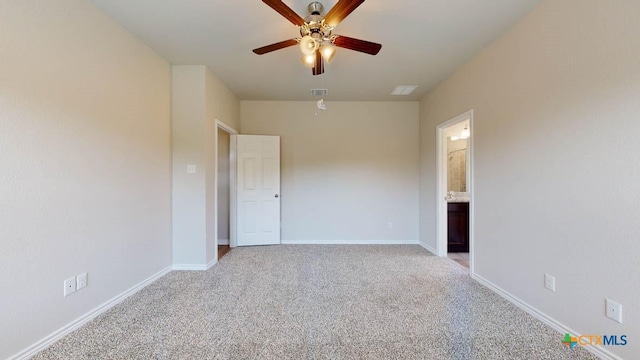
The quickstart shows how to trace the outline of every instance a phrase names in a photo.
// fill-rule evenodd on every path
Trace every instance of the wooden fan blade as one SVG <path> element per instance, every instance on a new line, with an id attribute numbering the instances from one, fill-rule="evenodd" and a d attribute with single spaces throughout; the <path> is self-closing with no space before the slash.
<path id="1" fill-rule="evenodd" d="M 315 62 L 314 66 L 312 70 L 312 73 L 314 76 L 323 74 L 324 72 L 324 64 L 322 56 L 320 52 L 321 51 L 316 51 L 315 58 Z"/>
<path id="2" fill-rule="evenodd" d="M 305 20 L 301 17 L 285 4 L 280 0 L 263 0 L 263 2 L 279 13 L 292 23 L 297 26 L 301 26 L 305 24 Z"/>
<path id="3" fill-rule="evenodd" d="M 352 12 L 366 0 L 339 0 L 337 4 L 328 12 L 324 19 L 325 24 L 332 26 L 336 26 L 341 22 Z"/>
<path id="4" fill-rule="evenodd" d="M 289 39 L 291 40 L 287 40 L 269 45 L 259 48 L 252 50 L 256 54 L 261 55 L 274 51 L 288 47 L 293 46 L 298 44 L 297 40 L 293 39 Z"/>
<path id="5" fill-rule="evenodd" d="M 380 44 L 371 42 L 348 37 L 344 36 L 337 36 L 334 41 L 334 45 L 339 47 L 357 51 L 365 53 L 372 55 L 377 55 L 381 49 L 382 45 Z"/>

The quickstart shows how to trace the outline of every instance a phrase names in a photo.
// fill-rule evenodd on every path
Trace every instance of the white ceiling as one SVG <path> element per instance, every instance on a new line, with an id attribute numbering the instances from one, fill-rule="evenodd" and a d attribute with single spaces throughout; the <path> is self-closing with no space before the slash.
<path id="1" fill-rule="evenodd" d="M 326 65 L 324 75 L 312 76 L 311 71 L 300 63 L 301 52 L 295 46 L 260 56 L 253 54 L 252 49 L 299 36 L 297 28 L 276 12 L 259 0 L 92 0 L 104 11 L 136 36 L 140 38 L 173 64 L 206 65 L 242 100 L 313 100 L 308 89 L 322 87 L 330 89 L 326 100 L 361 100 L 370 101 L 393 100 L 419 100 L 431 89 L 501 34 L 537 4 L 538 0 L 367 0 L 335 29 L 334 33 L 380 43 L 384 46 L 377 57 L 340 48 L 332 63 Z M 389 95 L 396 85 L 420 85 L 410 97 L 396 97 Z M 306 8 L 312 0 L 284 0 L 286 4 L 304 18 L 308 15 Z M 338 0 L 322 0 L 326 13 Z"/>

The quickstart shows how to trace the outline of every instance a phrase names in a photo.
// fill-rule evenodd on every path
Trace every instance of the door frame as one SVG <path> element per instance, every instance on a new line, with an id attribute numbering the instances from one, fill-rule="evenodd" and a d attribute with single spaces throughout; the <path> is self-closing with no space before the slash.
<path id="1" fill-rule="evenodd" d="M 467 191 L 470 192 L 469 217 L 469 255 L 470 261 L 469 266 L 470 274 L 474 274 L 475 214 L 474 210 L 475 206 L 474 165 L 474 110 L 471 109 L 436 126 L 436 175 L 437 179 L 436 202 L 436 255 L 446 257 L 448 253 L 447 246 L 448 242 L 447 218 L 447 203 L 445 199 L 447 191 L 447 147 L 446 128 L 466 120 L 469 120 L 470 137 L 468 138 L 467 161 L 468 178 L 467 187 Z"/>
<path id="2" fill-rule="evenodd" d="M 214 245 L 215 249 L 214 254 L 214 261 L 218 261 L 218 247 L 219 243 L 218 234 L 218 216 L 219 212 L 218 205 L 218 183 L 219 171 L 218 160 L 219 154 L 218 147 L 219 131 L 222 130 L 230 134 L 229 165 L 230 177 L 229 182 L 230 188 L 229 229 L 230 237 L 229 242 L 231 247 L 234 247 L 235 241 L 235 189 L 236 155 L 235 153 L 234 138 L 238 133 L 234 128 L 215 118 L 215 144 L 214 151 L 215 165 L 214 187 L 215 185 L 214 200 L 215 205 L 214 218 L 215 218 L 214 225 Z"/>

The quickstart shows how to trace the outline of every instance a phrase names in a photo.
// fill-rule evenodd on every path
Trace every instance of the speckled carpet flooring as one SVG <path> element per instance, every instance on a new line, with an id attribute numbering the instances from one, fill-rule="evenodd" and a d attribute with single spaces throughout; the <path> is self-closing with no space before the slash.
<path id="1" fill-rule="evenodd" d="M 33 359 L 449 359 L 596 359 L 580 347 L 570 351 L 561 344 L 562 336 L 472 280 L 467 270 L 450 259 L 436 257 L 417 246 L 281 246 L 236 248 L 220 260 L 218 264 L 207 272 L 172 272 L 39 354 Z"/>

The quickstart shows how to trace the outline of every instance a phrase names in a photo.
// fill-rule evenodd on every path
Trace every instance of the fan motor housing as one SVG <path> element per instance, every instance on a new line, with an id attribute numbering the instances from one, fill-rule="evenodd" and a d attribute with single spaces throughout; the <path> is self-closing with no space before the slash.
<path id="1" fill-rule="evenodd" d="M 311 15 L 321 15 L 324 9 L 324 6 L 319 2 L 313 2 L 308 5 L 308 10 Z"/>
<path id="2" fill-rule="evenodd" d="M 332 28 L 328 27 L 323 23 L 324 17 L 322 13 L 324 10 L 324 6 L 319 2 L 313 2 L 309 4 L 308 8 L 310 15 L 305 18 L 305 24 L 300 27 L 300 33 L 302 37 L 309 35 L 317 39 L 322 40 L 329 40 L 331 37 Z"/>

